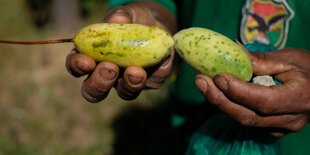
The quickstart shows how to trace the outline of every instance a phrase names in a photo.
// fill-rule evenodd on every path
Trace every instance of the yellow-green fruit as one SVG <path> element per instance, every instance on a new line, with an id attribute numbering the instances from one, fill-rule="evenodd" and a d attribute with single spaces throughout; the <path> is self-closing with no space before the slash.
<path id="1" fill-rule="evenodd" d="M 157 27 L 153 26 L 149 26 L 137 24 L 121 24 L 101 23 L 87 26 L 83 28 L 78 32 L 74 38 L 74 43 L 77 49 L 80 53 L 88 55 L 94 59 L 99 62 L 103 61 L 107 61 L 112 62 L 122 67 L 126 67 L 132 65 L 143 67 L 148 67 L 157 64 L 170 54 L 170 48 L 173 47 L 174 41 L 171 35 L 165 31 Z"/>
<path id="2" fill-rule="evenodd" d="M 226 72 L 234 75 L 248 82 L 251 79 L 253 70 L 249 57 L 239 45 L 225 36 L 216 32 L 203 28 L 194 27 L 186 29 L 180 31 L 174 35 L 175 44 L 175 48 L 177 52 L 187 63 L 200 72 L 208 75 L 212 77 L 220 73 Z"/>

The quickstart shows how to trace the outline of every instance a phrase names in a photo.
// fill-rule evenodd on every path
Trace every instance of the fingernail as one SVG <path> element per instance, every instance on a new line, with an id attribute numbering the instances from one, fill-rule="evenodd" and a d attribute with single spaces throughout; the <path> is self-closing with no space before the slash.
<path id="1" fill-rule="evenodd" d="M 99 73 L 102 78 L 104 78 L 104 80 L 113 80 L 116 76 L 117 74 L 114 70 L 106 68 L 104 68 L 100 70 Z"/>
<path id="2" fill-rule="evenodd" d="M 97 103 L 98 101 L 99 100 L 92 95 L 87 92 L 83 89 L 82 88 L 82 92 L 81 92 L 83 97 L 89 102 L 92 103 Z"/>
<path id="3" fill-rule="evenodd" d="M 201 78 L 197 78 L 195 81 L 195 83 L 199 90 L 203 93 L 205 93 L 207 90 L 208 85 L 206 81 L 205 80 Z"/>
<path id="4" fill-rule="evenodd" d="M 226 79 L 222 76 L 218 75 L 217 74 L 214 78 L 214 80 L 215 80 L 218 87 L 222 89 L 220 90 L 224 90 L 224 91 L 228 90 L 228 83 Z"/>
<path id="5" fill-rule="evenodd" d="M 141 83 L 143 79 L 142 77 L 136 77 L 129 75 L 128 78 L 129 82 L 134 85 L 137 85 Z"/>

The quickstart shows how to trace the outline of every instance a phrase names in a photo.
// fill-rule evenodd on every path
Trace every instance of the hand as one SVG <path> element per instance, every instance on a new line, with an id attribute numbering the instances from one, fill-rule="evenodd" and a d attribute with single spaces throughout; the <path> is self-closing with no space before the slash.
<path id="1" fill-rule="evenodd" d="M 221 110 L 226 113 L 245 126 L 265 127 L 268 133 L 269 133 L 275 137 L 281 137 L 291 132 L 296 132 L 301 130 L 309 120 L 310 108 L 310 52 L 299 49 L 283 49 L 275 52 L 250 54 L 251 59 L 255 75 L 272 75 L 284 84 L 279 85 L 269 86 L 269 87 L 243 81 L 231 75 L 225 73 L 218 75 L 212 79 L 206 75 L 197 75 L 195 82 L 199 89 L 210 103 L 213 104 Z"/>
<path id="2" fill-rule="evenodd" d="M 81 54 L 74 50 L 66 57 L 66 65 L 67 69 L 73 76 L 78 77 L 89 74 L 89 76 L 84 82 L 81 89 L 82 96 L 88 101 L 93 103 L 98 102 L 106 98 L 111 88 L 115 87 L 120 97 L 126 100 L 131 100 L 136 98 L 143 89 L 154 89 L 159 88 L 171 72 L 172 64 L 174 57 L 174 52 L 171 48 L 171 55 L 160 64 L 146 69 L 136 66 L 130 66 L 124 69 L 119 67 L 115 64 L 110 62 L 102 62 L 98 64 L 91 58 L 85 55 Z M 154 25 L 162 28 L 172 33 L 176 31 L 175 21 L 174 17 L 167 12 L 163 7 L 158 4 L 149 2 L 143 3 L 134 3 L 118 7 L 110 11 L 104 20 L 104 22 L 113 23 L 138 23 L 148 25 Z M 166 22 L 167 26 L 161 23 L 162 20 L 166 20 L 170 18 L 169 22 Z"/>

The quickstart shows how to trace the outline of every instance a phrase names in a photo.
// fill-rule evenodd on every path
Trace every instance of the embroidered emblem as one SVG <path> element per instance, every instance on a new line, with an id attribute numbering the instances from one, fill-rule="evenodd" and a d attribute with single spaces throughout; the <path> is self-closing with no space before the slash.
<path id="1" fill-rule="evenodd" d="M 270 45 L 274 45 L 275 48 L 283 48 L 286 44 L 289 27 L 289 21 L 294 17 L 294 13 L 285 0 L 248 0 L 242 11 L 243 15 L 240 32 L 242 41 L 244 44 L 257 42 Z"/>

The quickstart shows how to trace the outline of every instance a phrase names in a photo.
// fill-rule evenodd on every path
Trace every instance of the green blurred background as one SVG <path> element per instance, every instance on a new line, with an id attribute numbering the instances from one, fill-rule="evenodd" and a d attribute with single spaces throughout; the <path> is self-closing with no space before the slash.
<path id="1" fill-rule="evenodd" d="M 114 88 L 106 99 L 98 104 L 87 103 L 80 95 L 80 88 L 84 77 L 78 79 L 71 76 L 65 69 L 65 58 L 72 48 L 73 44 L 33 45 L 29 46 L 21 45 L 10 45 L 0 44 L 0 155 L 101 155 L 122 154 L 121 149 L 126 151 L 130 154 L 163 154 L 163 150 L 169 150 L 169 145 L 160 141 L 169 141 L 168 131 L 169 121 L 161 122 L 163 117 L 169 112 L 161 110 L 162 104 L 158 104 L 167 98 L 167 91 L 166 86 L 158 90 L 144 91 L 135 101 L 123 101 L 116 94 Z M 73 37 L 76 32 L 85 25 L 97 22 L 101 22 L 107 11 L 107 4 L 105 0 L 0 0 L 0 39 L 19 40 L 41 40 Z M 156 133 L 165 133 L 160 135 Z"/>

